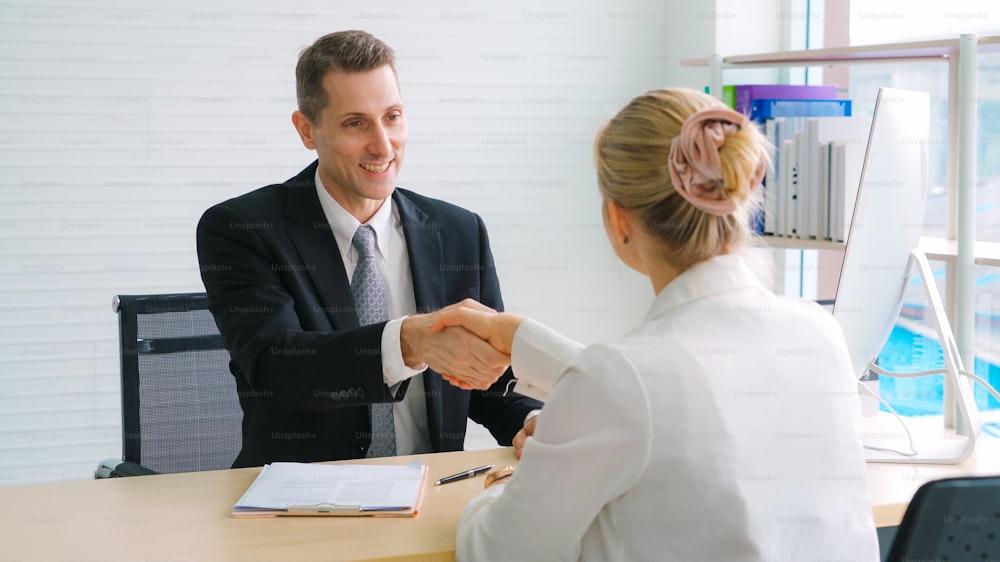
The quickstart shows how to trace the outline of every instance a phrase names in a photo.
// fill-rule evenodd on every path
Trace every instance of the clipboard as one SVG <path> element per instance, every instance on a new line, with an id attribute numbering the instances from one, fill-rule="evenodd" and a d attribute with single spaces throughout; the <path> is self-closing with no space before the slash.
<path id="1" fill-rule="evenodd" d="M 268 481 L 269 477 L 275 476 L 275 471 L 270 469 L 271 465 L 266 465 L 242 498 L 234 506 L 230 516 L 237 518 L 306 517 L 414 517 L 418 515 L 427 484 L 428 466 L 420 464 L 419 469 L 419 476 L 412 481 L 405 482 L 403 486 L 412 486 L 412 493 L 413 500 L 410 505 L 359 504 L 349 505 L 319 501 L 315 503 L 289 503 L 282 505 L 280 501 L 272 502 L 269 506 L 255 507 L 255 494 L 260 497 L 261 487 L 288 484 L 280 481 L 276 482 Z M 377 480 L 378 475 L 374 474 L 380 468 L 389 473 L 385 478 L 392 476 L 391 470 L 415 469 L 417 465 L 314 465 L 303 463 L 274 463 L 284 465 L 298 465 L 281 467 L 288 469 L 294 469 L 304 472 L 312 471 L 318 474 L 331 467 L 335 470 L 326 471 L 332 473 L 338 469 L 347 469 L 354 477 L 367 475 Z M 330 482 L 333 489 L 349 487 L 353 482 Z M 316 483 L 317 491 L 322 487 L 322 483 Z"/>

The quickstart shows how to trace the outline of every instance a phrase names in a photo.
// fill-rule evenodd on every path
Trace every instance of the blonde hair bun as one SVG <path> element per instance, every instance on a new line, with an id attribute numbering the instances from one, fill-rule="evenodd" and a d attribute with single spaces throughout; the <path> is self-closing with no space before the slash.
<path id="1" fill-rule="evenodd" d="M 662 242 L 668 259 L 682 269 L 718 254 L 727 253 L 750 238 L 749 219 L 760 206 L 761 190 L 756 188 L 770 160 L 767 141 L 756 125 L 730 110 L 717 99 L 690 89 L 672 88 L 651 91 L 635 98 L 619 111 L 599 132 L 595 145 L 595 156 L 599 187 L 606 198 L 643 218 L 646 228 Z M 672 177 L 691 175 L 692 169 L 679 169 L 671 163 L 681 141 L 697 142 L 689 138 L 691 132 L 679 140 L 684 124 L 699 112 L 713 129 L 698 132 L 717 136 L 711 148 L 717 155 L 688 154 L 683 162 L 702 169 L 695 174 L 695 186 L 710 179 L 711 189 L 694 190 L 694 204 L 688 184 L 675 186 Z M 716 121 L 723 124 L 722 133 L 716 130 Z M 737 122 L 738 126 L 729 127 L 725 124 Z M 721 203 L 705 201 L 704 196 Z"/>

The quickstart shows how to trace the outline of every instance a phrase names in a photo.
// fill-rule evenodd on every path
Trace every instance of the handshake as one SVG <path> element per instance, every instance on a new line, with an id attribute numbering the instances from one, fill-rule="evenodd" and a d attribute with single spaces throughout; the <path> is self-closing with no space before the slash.
<path id="1" fill-rule="evenodd" d="M 485 390 L 495 383 L 510 364 L 511 347 L 514 333 L 523 321 L 523 317 L 508 313 L 500 313 L 472 299 L 465 300 L 432 313 L 407 317 L 402 323 L 400 338 L 403 361 L 407 366 L 414 367 L 425 365 L 437 372 L 452 385 L 468 390 L 474 389 Z"/>

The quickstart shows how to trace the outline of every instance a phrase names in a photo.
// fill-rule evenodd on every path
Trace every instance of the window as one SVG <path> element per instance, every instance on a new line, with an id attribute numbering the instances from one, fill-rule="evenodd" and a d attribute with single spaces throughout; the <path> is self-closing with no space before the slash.
<path id="1" fill-rule="evenodd" d="M 948 66 L 939 62 L 850 66 L 850 97 L 854 100 L 855 114 L 872 114 L 876 89 L 881 86 L 927 91 L 931 97 L 931 133 L 930 146 L 931 184 L 923 228 L 924 236 L 946 237 L 948 221 Z M 962 0 L 944 5 L 900 4 L 882 0 L 851 3 L 851 45 L 957 37 L 961 33 L 995 34 L 1000 32 L 1000 12 L 984 9 L 984 3 Z M 1000 54 L 979 53 L 976 209 L 976 236 L 979 241 L 1000 242 L 1000 132 Z M 880 356 L 880 364 L 889 370 L 916 371 L 940 368 L 944 363 L 941 348 L 929 313 L 921 279 L 916 278 L 905 295 L 901 316 Z M 976 286 L 975 292 L 976 312 L 975 371 L 996 386 L 1000 383 L 1000 268 L 980 266 L 975 270 Z M 914 379 L 895 379 L 883 377 L 880 382 L 880 393 L 903 415 L 940 415 L 942 410 L 942 376 Z M 975 395 L 980 410 L 1000 410 L 1000 404 L 977 384 Z M 930 262 L 942 297 L 946 296 L 947 268 L 943 262 Z M 889 20 L 906 25 L 885 25 Z"/>

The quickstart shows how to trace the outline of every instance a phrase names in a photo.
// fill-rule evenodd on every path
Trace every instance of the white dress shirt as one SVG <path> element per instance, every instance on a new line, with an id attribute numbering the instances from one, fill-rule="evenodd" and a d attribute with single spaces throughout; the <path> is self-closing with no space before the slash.
<path id="1" fill-rule="evenodd" d="M 390 197 L 385 200 L 379 209 L 366 224 L 372 227 L 376 236 L 376 266 L 384 282 L 388 304 L 389 320 L 384 328 L 381 345 L 381 353 L 384 381 L 390 388 L 404 380 L 411 379 L 404 399 L 393 404 L 397 455 L 403 455 L 432 452 L 428 427 L 423 376 L 413 376 L 422 373 L 426 366 L 413 370 L 403 363 L 400 339 L 401 325 L 406 316 L 417 312 L 406 242 L 399 214 Z M 317 169 L 315 176 L 316 190 L 325 216 L 330 225 L 350 283 L 358 260 L 358 254 L 352 243 L 355 232 L 361 223 L 335 200 L 324 188 Z"/>
<path id="2" fill-rule="evenodd" d="M 776 296 L 764 287 L 740 255 L 724 255 L 702 262 L 681 274 L 659 293 L 642 323 L 614 343 L 582 347 L 535 322 L 526 320 L 514 335 L 512 358 L 515 373 L 530 380 L 533 371 L 565 371 L 539 418 L 537 429 L 509 483 L 487 489 L 468 504 L 457 532 L 458 560 L 561 560 L 794 561 L 825 560 L 878 561 L 878 550 L 860 438 L 860 405 L 843 334 L 833 317 L 817 305 Z"/>

